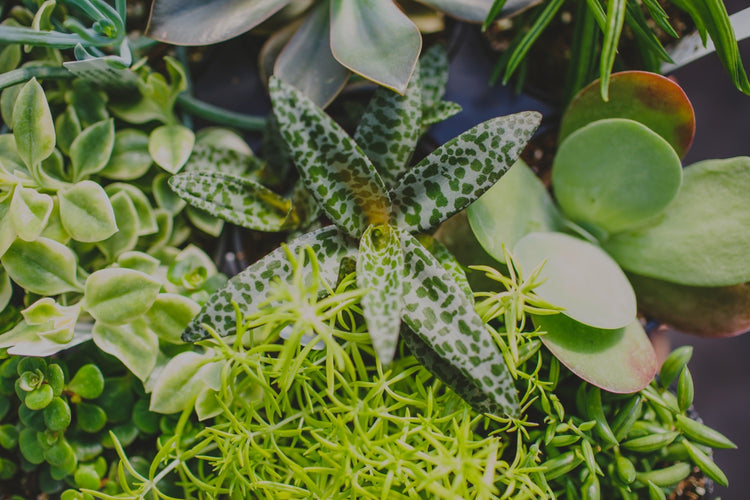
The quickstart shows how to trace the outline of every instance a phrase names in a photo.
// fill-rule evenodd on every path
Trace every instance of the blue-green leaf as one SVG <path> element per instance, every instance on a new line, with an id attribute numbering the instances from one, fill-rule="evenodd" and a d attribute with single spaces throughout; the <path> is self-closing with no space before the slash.
<path id="1" fill-rule="evenodd" d="M 488 15 L 493 4 L 493 0 L 421 0 L 425 3 L 451 16 L 468 22 L 479 23 L 483 22 Z"/>

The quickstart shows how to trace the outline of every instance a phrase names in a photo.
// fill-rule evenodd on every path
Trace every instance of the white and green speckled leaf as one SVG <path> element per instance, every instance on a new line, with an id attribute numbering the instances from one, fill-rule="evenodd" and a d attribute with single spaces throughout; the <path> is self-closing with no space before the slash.
<path id="1" fill-rule="evenodd" d="M 367 290 L 361 303 L 371 340 L 377 356 L 384 365 L 388 365 L 394 358 L 397 346 L 403 306 L 402 294 L 403 290 L 404 257 L 398 232 L 395 228 L 386 225 L 370 226 L 360 240 L 359 251 L 356 266 L 357 288 Z"/>
<path id="2" fill-rule="evenodd" d="M 433 107 L 425 110 L 422 120 L 422 125 L 427 126 L 444 121 L 462 111 L 461 105 L 457 103 L 448 101 L 441 101 Z"/>
<path id="3" fill-rule="evenodd" d="M 502 355 L 470 302 L 447 270 L 413 237 L 404 231 L 399 231 L 405 255 L 404 294 L 404 322 L 421 340 L 429 350 L 418 357 L 422 360 L 433 359 L 428 368 L 438 375 L 449 376 L 444 382 L 461 394 L 467 395 L 467 400 L 479 410 L 501 415 L 516 415 L 519 411 L 519 405 L 512 377 L 506 366 Z M 462 375 L 462 379 L 453 378 L 457 374 Z"/>
<path id="4" fill-rule="evenodd" d="M 470 204 L 494 184 L 515 162 L 529 139 L 540 123 L 541 114 L 529 111 L 492 119 L 478 125 L 448 142 L 426 157 L 399 179 L 391 194 L 395 223 L 399 227 L 414 232 L 429 230 Z"/>
<path id="5" fill-rule="evenodd" d="M 302 248 L 311 247 L 319 261 L 321 278 L 333 286 L 337 280 L 340 261 L 344 258 L 356 255 L 357 243 L 349 239 L 337 228 L 329 226 L 306 234 L 294 240 L 287 245 L 287 249 L 281 248 L 275 250 L 228 281 L 224 287 L 209 298 L 200 311 L 183 333 L 182 339 L 187 342 L 193 342 L 208 337 L 208 333 L 202 325 L 210 326 L 220 335 L 231 335 L 236 329 L 236 316 L 232 302 L 237 303 L 242 310 L 247 310 L 260 304 L 267 298 L 272 280 L 276 278 L 283 280 L 288 279 L 292 276 L 292 265 L 288 258 L 287 251 L 295 254 Z"/>
<path id="6" fill-rule="evenodd" d="M 369 160 L 351 137 L 327 115 L 296 89 L 272 76 L 269 86 L 274 112 L 278 121 L 280 130 L 287 144 L 306 186 L 319 202 L 326 215 L 351 237 L 359 238 L 370 224 L 387 223 L 390 216 L 390 201 L 382 181 Z"/>
<path id="7" fill-rule="evenodd" d="M 422 127 L 427 126 L 444 120 L 460 112 L 462 108 L 459 104 L 442 100 L 446 89 L 448 78 L 448 59 L 446 50 L 442 45 L 436 44 L 425 51 L 420 60 L 419 72 L 422 94 Z"/>
<path id="8" fill-rule="evenodd" d="M 233 147 L 227 147 L 223 144 L 214 144 L 203 141 L 196 143 L 188 160 L 181 172 L 215 171 L 235 175 L 244 175 L 247 173 L 256 171 L 263 167 L 263 163 L 260 159 L 253 155 L 251 150 L 244 151 Z"/>
<path id="9" fill-rule="evenodd" d="M 404 95 L 400 95 L 386 88 L 380 88 L 376 90 L 355 132 L 354 139 L 374 165 L 386 186 L 392 187 L 396 180 L 407 168 L 421 133 L 422 117 L 422 101 L 419 74 L 415 73 Z"/>
<path id="10" fill-rule="evenodd" d="M 473 292 L 463 267 L 456 258 L 445 245 L 430 235 L 420 234 L 416 237 L 422 245 L 433 255 L 442 266 L 446 270 L 451 274 L 455 281 L 469 301 L 474 302 Z"/>
<path id="11" fill-rule="evenodd" d="M 216 172 L 194 172 L 177 174 L 169 180 L 170 188 L 191 205 L 233 224 L 255 230 L 273 232 L 284 230 L 295 226 L 291 202 L 253 180 Z"/>

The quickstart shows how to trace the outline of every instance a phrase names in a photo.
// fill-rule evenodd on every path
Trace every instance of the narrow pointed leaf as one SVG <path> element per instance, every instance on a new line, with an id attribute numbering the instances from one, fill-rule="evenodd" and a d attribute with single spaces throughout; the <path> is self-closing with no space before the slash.
<path id="1" fill-rule="evenodd" d="M 226 286 L 210 297 L 197 316 L 193 320 L 183 333 L 182 339 L 187 342 L 194 342 L 209 336 L 202 324 L 212 327 L 219 335 L 230 335 L 236 330 L 236 317 L 232 302 L 237 303 L 243 311 L 259 305 L 270 293 L 270 284 L 273 278 L 284 280 L 289 279 L 293 273 L 285 248 L 279 248 L 229 280 Z M 301 248 L 311 247 L 319 259 L 321 278 L 333 286 L 337 278 L 341 259 L 355 255 L 358 247 L 335 227 L 327 227 L 306 234 L 288 244 L 287 249 L 295 255 Z"/>
<path id="2" fill-rule="evenodd" d="M 53 152 L 56 139 L 53 121 L 44 91 L 35 78 L 23 86 L 15 101 L 13 112 L 13 130 L 18 154 L 30 170 L 39 164 Z"/>
<path id="3" fill-rule="evenodd" d="M 359 238 L 369 225 L 388 222 L 390 211 L 390 202 L 382 181 L 370 161 L 354 141 L 327 115 L 297 90 L 275 77 L 268 83 L 274 110 L 280 130 L 288 146 L 305 184 L 329 217 L 345 232 L 355 238 Z"/>
<path id="4" fill-rule="evenodd" d="M 469 393 L 478 410 L 491 412 L 500 415 L 517 415 L 519 410 L 518 401 L 513 381 L 502 356 L 468 298 L 464 295 L 449 272 L 413 237 L 404 231 L 400 231 L 405 258 L 404 291 L 404 321 L 443 362 L 462 374 L 468 382 L 468 387 L 456 387 L 463 381 L 443 380 L 460 393 Z"/>
<path id="5" fill-rule="evenodd" d="M 403 305 L 403 286 L 404 258 L 397 230 L 389 226 L 370 226 L 360 241 L 359 252 L 356 265 L 357 287 L 369 291 L 362 297 L 362 307 L 372 344 L 382 364 L 387 365 L 394 359 L 397 345 Z"/>
<path id="6" fill-rule="evenodd" d="M 417 72 L 410 82 L 405 94 L 403 96 L 381 87 L 376 91 L 358 125 L 354 139 L 374 165 L 386 186 L 391 187 L 397 179 L 407 168 L 421 133 L 422 117 L 422 101 L 419 75 Z"/>
<path id="7" fill-rule="evenodd" d="M 294 226 L 291 202 L 250 179 L 216 172 L 196 172 L 194 173 L 182 173 L 172 177 L 169 181 L 170 187 L 183 199 L 194 206 L 226 221 L 252 230 L 275 232 Z"/>
<path id="8" fill-rule="evenodd" d="M 117 231 L 115 216 L 110 200 L 103 188 L 98 184 L 92 181 L 87 180 L 80 182 L 69 188 L 59 192 L 60 214 L 63 226 L 73 239 L 84 242 L 95 242 L 103 240 L 109 237 Z"/>
<path id="9" fill-rule="evenodd" d="M 14 191 L 11 201 L 9 215 L 16 233 L 21 238 L 27 241 L 31 241 L 35 239 L 40 235 L 47 224 L 53 207 L 53 201 L 52 197 L 44 193 L 40 193 L 33 189 L 21 187 L 19 184 Z"/>
<path id="10" fill-rule="evenodd" d="M 183 172 L 215 171 L 223 173 L 241 176 L 260 169 L 263 167 L 263 163 L 256 157 L 252 153 L 252 151 L 244 151 L 218 144 L 197 142 L 194 147 L 190 156 L 182 171 Z"/>
<path id="11" fill-rule="evenodd" d="M 445 270 L 449 272 L 463 293 L 470 302 L 474 303 L 473 291 L 463 268 L 457 259 L 445 245 L 432 236 L 421 234 L 417 236 L 419 241 L 437 260 Z"/>
<path id="12" fill-rule="evenodd" d="M 444 121 L 462 111 L 462 106 L 458 103 L 447 101 L 442 101 L 433 107 L 425 111 L 422 118 L 422 125 L 423 127 Z"/>
<path id="13" fill-rule="evenodd" d="M 540 123 L 541 116 L 536 112 L 522 112 L 516 114 L 495 118 L 482 123 L 448 142 L 426 157 L 399 179 L 391 193 L 395 221 L 400 228 L 407 228 L 412 232 L 429 230 L 467 206 L 478 198 L 498 180 L 515 162 L 529 139 Z"/>
<path id="14" fill-rule="evenodd" d="M 330 28 L 330 8 L 328 0 L 320 3 L 316 9 L 308 15 L 304 22 L 284 48 L 277 58 L 273 73 L 285 82 L 299 89 L 321 108 L 325 108 L 339 93 L 343 88 L 351 74 L 349 70 L 335 59 L 331 51 Z"/>
<path id="15" fill-rule="evenodd" d="M 76 256 L 70 248 L 53 240 L 41 237 L 34 241 L 27 242 L 17 238 L 5 252 L 2 258 L 2 263 L 6 271 L 14 281 L 28 291 L 41 295 L 54 295 L 71 291 L 80 291 L 82 288 L 76 278 Z"/>
<path id="16" fill-rule="evenodd" d="M 132 323 L 117 326 L 105 324 L 98 322 L 93 326 L 93 339 L 99 349 L 116 357 L 135 375 L 143 382 L 155 367 L 159 351 L 158 346 L 158 338 L 154 332 L 149 329 L 143 321 L 137 321 Z"/>
<path id="17" fill-rule="evenodd" d="M 376 2 L 354 2 L 347 0 L 331 0 L 331 48 L 335 58 L 343 65 L 366 78 L 400 93 L 404 93 L 417 61 L 421 48 L 422 42 L 418 27 L 390 0 L 383 0 Z"/>

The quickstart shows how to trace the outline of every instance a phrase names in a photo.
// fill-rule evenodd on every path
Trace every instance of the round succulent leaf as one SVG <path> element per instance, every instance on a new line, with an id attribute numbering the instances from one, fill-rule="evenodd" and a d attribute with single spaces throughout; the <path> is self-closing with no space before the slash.
<path id="1" fill-rule="evenodd" d="M 431 6 L 438 10 L 458 19 L 474 23 L 481 23 L 485 21 L 495 0 L 424 0 L 420 1 Z M 509 4 L 514 3 L 512 0 L 505 3 Z"/>
<path id="2" fill-rule="evenodd" d="M 385 0 L 378 2 L 353 2 L 345 0 L 330 0 L 331 49 L 335 58 L 344 66 L 363 77 L 403 94 L 415 68 L 422 44 L 420 31 L 403 11 L 390 0 Z"/>
<path id="3" fill-rule="evenodd" d="M 177 45 L 205 45 L 214 44 L 237 36 L 251 29 L 288 4 L 291 0 L 263 0 L 248 2 L 239 2 L 232 0 L 157 0 L 153 3 L 146 33 L 151 38 Z"/>
<path id="4" fill-rule="evenodd" d="M 181 336 L 183 332 L 193 318 L 197 315 L 201 308 L 199 304 L 187 297 L 181 295 L 168 293 L 161 293 L 151 307 L 146 313 L 145 318 L 149 326 L 157 335 L 163 341 L 174 344 L 179 344 L 183 343 Z"/>
<path id="5" fill-rule="evenodd" d="M 49 384 L 45 384 L 30 390 L 25 396 L 24 403 L 30 410 L 41 410 L 48 406 L 54 397 L 53 389 Z"/>
<path id="6" fill-rule="evenodd" d="M 104 389 L 104 376 L 96 364 L 88 363 L 79 368 L 67 386 L 67 389 L 85 399 L 94 399 L 100 396 Z"/>
<path id="7" fill-rule="evenodd" d="M 170 173 L 175 174 L 184 166 L 190 156 L 195 140 L 195 135 L 191 130 L 181 125 L 163 125 L 153 130 L 149 136 L 149 140 L 148 149 L 151 156 L 158 165 Z"/>
<path id="8" fill-rule="evenodd" d="M 124 192 L 118 192 L 110 198 L 110 200 L 118 229 L 112 236 L 96 243 L 97 246 L 107 258 L 108 260 L 112 260 L 121 253 L 131 250 L 135 247 L 138 241 L 139 223 L 138 215 L 135 207 L 130 197 Z"/>
<path id="9" fill-rule="evenodd" d="M 59 397 L 55 397 L 44 409 L 44 417 L 45 423 L 48 429 L 55 432 L 63 431 L 70 425 L 72 418 L 70 407 L 66 401 Z"/>
<path id="10" fill-rule="evenodd" d="M 738 284 L 750 281 L 750 262 L 747 258 L 747 250 L 750 246 L 750 210 L 747 203 L 747 194 L 750 187 L 750 157 L 739 157 L 730 159 L 702 161 L 686 168 L 682 186 L 678 195 L 655 222 L 650 225 L 613 236 L 602 245 L 625 270 L 641 275 L 690 286 L 718 287 Z"/>
<path id="11" fill-rule="evenodd" d="M 118 359 L 141 381 L 145 381 L 155 367 L 159 350 L 159 341 L 157 335 L 147 327 L 144 321 L 135 321 L 122 325 L 114 325 L 97 322 L 93 328 L 93 339 L 98 348 L 112 355 Z"/>
<path id="12" fill-rule="evenodd" d="M 110 197 L 117 193 L 122 192 L 126 193 L 132 201 L 138 217 L 138 236 L 155 233 L 158 229 L 155 217 L 154 210 L 149 199 L 143 191 L 138 187 L 132 184 L 126 183 L 116 182 L 106 186 L 105 191 Z"/>
<path id="13" fill-rule="evenodd" d="M 218 237 L 222 232 L 224 225 L 224 221 L 219 218 L 214 216 L 208 212 L 188 205 L 185 211 L 190 221 L 195 227 L 213 237 Z"/>
<path id="14" fill-rule="evenodd" d="M 29 241 L 36 239 L 40 235 L 47 224 L 53 208 L 53 199 L 50 195 L 39 192 L 35 189 L 22 187 L 21 185 L 17 185 L 12 195 L 9 214 L 11 222 L 15 231 L 19 238 Z"/>
<path id="15" fill-rule="evenodd" d="M 566 234 L 549 232 L 551 233 L 531 233 L 520 239 L 511 251 L 520 267 L 524 277 L 528 277 L 535 269 L 544 263 L 539 276 L 541 283 L 534 290 L 542 299 L 564 309 L 562 314 L 591 327 L 603 329 L 616 329 L 630 324 L 636 316 L 636 300 L 634 292 L 625 275 L 616 262 L 597 246 Z"/>
<path id="16" fill-rule="evenodd" d="M 97 242 L 107 239 L 117 231 L 116 219 L 112 204 L 104 189 L 97 183 L 89 180 L 85 180 L 58 192 L 61 222 L 66 231 L 73 239 L 83 242 Z"/>
<path id="17" fill-rule="evenodd" d="M 76 411 L 76 418 L 77 424 L 84 432 L 91 433 L 99 432 L 107 423 L 107 414 L 100 406 L 85 402 L 77 404 Z"/>
<path id="18" fill-rule="evenodd" d="M 79 181 L 102 170 L 110 160 L 115 141 L 114 120 L 110 118 L 93 124 L 85 129 L 75 138 L 70 147 L 70 156 L 72 168 L 73 181 Z"/>
<path id="19" fill-rule="evenodd" d="M 569 106 L 562 118 L 559 137 L 560 144 L 572 133 L 590 123 L 607 118 L 624 118 L 634 120 L 646 126 L 666 140 L 677 153 L 679 157 L 684 157 L 692 142 L 695 129 L 695 118 L 692 106 L 683 90 L 672 80 L 657 74 L 643 71 L 626 71 L 611 75 L 609 85 L 609 101 L 602 101 L 599 80 L 593 82 L 578 93 Z"/>
<path id="20" fill-rule="evenodd" d="M 44 462 L 44 449 L 37 439 L 37 431 L 30 427 L 26 427 L 19 432 L 19 450 L 24 459 L 33 464 L 40 464 Z"/>
<path id="21" fill-rule="evenodd" d="M 150 411 L 158 413 L 169 414 L 182 411 L 195 401 L 195 399 L 207 386 L 204 375 L 212 370 L 212 365 L 216 365 L 216 362 L 211 360 L 211 355 L 210 351 L 204 354 L 189 351 L 179 354 L 171 359 L 165 368 L 158 374 L 158 378 L 151 394 Z"/>
<path id="22" fill-rule="evenodd" d="M 160 281 L 142 272 L 130 269 L 120 268 L 109 268 L 93 272 L 85 282 L 85 308 L 97 321 L 113 325 L 119 325 L 136 318 L 146 312 L 157 298 L 161 285 Z"/>
<path id="23" fill-rule="evenodd" d="M 627 326 L 616 329 L 600 329 L 586 325 L 562 314 L 544 316 L 534 316 L 533 320 L 535 325 L 546 333 L 540 337 L 545 346 L 570 370 L 584 380 L 607 391 L 617 393 L 634 393 L 646 387 L 653 378 L 658 367 L 655 351 L 648 337 L 639 322 L 634 319 Z"/>
<path id="24" fill-rule="evenodd" d="M 56 141 L 56 145 L 61 151 L 67 155 L 69 154 L 71 145 L 77 136 L 81 133 L 82 129 L 80 121 L 73 107 L 69 105 L 64 112 L 57 116 L 55 120 Z"/>
<path id="25" fill-rule="evenodd" d="M 149 275 L 154 275 L 158 269 L 160 264 L 160 260 L 146 253 L 138 251 L 128 251 L 120 254 L 117 258 L 117 263 L 120 267 L 132 269 L 142 272 Z"/>
<path id="26" fill-rule="evenodd" d="M 133 180 L 139 178 L 146 173 L 153 162 L 149 149 L 149 136 L 145 132 L 135 129 L 125 129 L 115 132 L 114 145 L 109 160 L 106 165 L 99 173 L 103 177 L 115 180 Z"/>
<path id="27" fill-rule="evenodd" d="M 12 280 L 27 291 L 41 295 L 55 295 L 66 292 L 81 291 L 82 287 L 77 279 L 77 263 L 76 256 L 69 247 L 48 238 L 41 237 L 31 242 L 17 239 L 13 242 L 2 257 L 2 263 Z"/>
<path id="28" fill-rule="evenodd" d="M 44 91 L 36 79 L 34 77 L 21 88 L 13 107 L 13 135 L 15 139 L 18 154 L 28 168 L 33 169 L 52 153 L 55 147 L 56 139 L 53 121 Z"/>
<path id="29" fill-rule="evenodd" d="M 554 160 L 552 175 L 552 183 L 558 203 L 567 217 L 596 233 L 604 232 L 610 234 L 624 231 L 642 225 L 662 212 L 676 196 L 682 180 L 682 167 L 679 159 L 667 142 L 645 126 L 634 121 L 625 119 L 604 119 L 589 124 L 570 135 L 560 146 Z"/>
<path id="30" fill-rule="evenodd" d="M 466 210 L 471 229 L 484 250 L 499 262 L 505 262 L 503 246 L 510 251 L 522 237 L 533 232 L 545 232 L 562 231 L 564 227 L 564 220 L 543 183 L 523 161 L 519 160 L 501 179 Z"/>
<path id="31" fill-rule="evenodd" d="M 165 210 L 173 215 L 179 214 L 187 204 L 184 200 L 171 189 L 169 182 L 172 176 L 165 173 L 160 173 L 155 176 L 152 182 L 152 193 L 158 207 Z"/>
<path id="32" fill-rule="evenodd" d="M 279 54 L 274 65 L 273 74 L 284 81 L 300 90 L 318 106 L 324 108 L 338 95 L 345 85 L 351 74 L 349 70 L 335 59 L 331 51 L 330 26 L 330 8 L 328 2 L 321 2 L 307 17 Z"/>

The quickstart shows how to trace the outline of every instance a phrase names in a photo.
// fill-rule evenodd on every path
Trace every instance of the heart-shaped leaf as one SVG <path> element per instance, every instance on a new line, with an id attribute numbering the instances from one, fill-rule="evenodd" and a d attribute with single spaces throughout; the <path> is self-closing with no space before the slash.
<path id="1" fill-rule="evenodd" d="M 114 145 L 108 163 L 99 173 L 105 178 L 117 180 L 132 180 L 140 177 L 147 172 L 153 161 L 149 151 L 149 136 L 145 132 L 135 129 L 126 129 L 115 132 Z"/>
<path id="2" fill-rule="evenodd" d="M 40 193 L 34 189 L 21 187 L 23 186 L 19 185 L 14 190 L 10 206 L 9 216 L 16 234 L 22 239 L 29 241 L 36 239 L 42 232 L 48 221 L 53 208 L 53 201 L 52 197 L 44 193 Z"/>
<path id="3" fill-rule="evenodd" d="M 747 194 L 750 187 L 750 157 L 740 157 L 730 159 L 699 162 L 685 169 L 682 188 L 675 199 L 652 225 L 615 235 L 602 245 L 623 268 L 637 274 L 685 285 L 713 287 L 739 284 L 750 281 L 750 262 L 747 258 L 747 250 L 750 246 L 750 213 L 747 202 Z"/>
<path id="4" fill-rule="evenodd" d="M 561 233 L 530 233 L 519 240 L 512 251 L 525 277 L 544 262 L 539 276 L 541 283 L 534 291 L 541 299 L 565 309 L 562 314 L 591 327 L 603 329 L 616 329 L 630 324 L 636 316 L 636 302 L 635 295 L 626 277 L 615 261 L 597 246 L 574 237 Z"/>
<path id="5" fill-rule="evenodd" d="M 97 246 L 108 259 L 113 259 L 122 253 L 134 249 L 138 241 L 139 222 L 138 215 L 131 199 L 125 192 L 117 192 L 110 200 L 118 229 L 113 235 L 102 241 L 97 242 Z"/>
<path id="6" fill-rule="evenodd" d="M 169 343 L 182 343 L 180 336 L 190 322 L 200 310 L 200 306 L 192 300 L 181 295 L 176 294 L 160 293 L 151 308 L 147 312 L 145 317 L 148 324 L 154 332 L 158 335 L 160 339 Z"/>
<path id="7" fill-rule="evenodd" d="M 24 85 L 20 91 L 13 107 L 13 132 L 17 148 L 17 153 L 29 169 L 33 169 L 53 152 L 56 140 L 53 120 L 44 91 L 36 79 L 32 78 L 29 82 Z"/>
<path id="8" fill-rule="evenodd" d="M 163 125 L 153 130 L 149 137 L 148 149 L 154 161 L 161 167 L 172 174 L 176 174 L 184 165 L 187 161 L 191 153 L 194 143 L 195 137 L 193 132 L 189 129 L 181 125 Z"/>
<path id="9" fill-rule="evenodd" d="M 161 286 L 161 282 L 144 273 L 130 269 L 120 268 L 107 268 L 92 273 L 85 282 L 85 309 L 99 322 L 114 325 L 119 325 L 132 320 L 146 312 L 157 298 Z"/>
<path id="10" fill-rule="evenodd" d="M 93 327 L 93 339 L 98 348 L 116 357 L 135 375 L 142 381 L 146 380 L 156 364 L 158 352 L 158 338 L 154 332 L 149 329 L 143 321 L 136 321 L 129 324 L 115 326 L 98 322 Z"/>
<path id="11" fill-rule="evenodd" d="M 284 81 L 300 90 L 318 106 L 324 108 L 336 97 L 343 88 L 351 74 L 349 70 L 335 59 L 331 51 L 330 28 L 330 7 L 328 1 L 323 1 L 308 16 L 279 54 L 274 66 L 273 74 Z"/>
<path id="12" fill-rule="evenodd" d="M 363 312 L 373 346 L 382 364 L 389 365 L 395 356 L 403 306 L 402 294 L 403 288 L 404 258 L 399 236 L 396 229 L 388 225 L 368 227 L 360 241 L 356 267 L 357 287 L 368 291 L 361 299 Z"/>
<path id="13" fill-rule="evenodd" d="M 115 215 L 109 198 L 103 188 L 99 184 L 89 180 L 85 180 L 78 183 L 69 188 L 62 190 L 58 193 L 61 220 L 65 229 L 73 239 L 83 242 L 96 242 L 104 240 L 114 234 L 117 230 Z"/>
<path id="14" fill-rule="evenodd" d="M 482 123 L 452 139 L 426 157 L 399 179 L 391 193 L 395 221 L 398 227 L 414 232 L 429 230 L 467 206 L 478 198 L 498 180 L 516 161 L 526 143 L 540 123 L 541 115 L 536 112 L 522 112 L 516 114 L 495 118 Z"/>
<path id="15" fill-rule="evenodd" d="M 319 108 L 297 90 L 275 77 L 268 83 L 274 110 L 280 129 L 307 189 L 313 194 L 329 217 L 350 236 L 358 239 L 370 224 L 387 223 L 390 215 L 390 201 L 382 181 L 370 161 L 346 132 Z"/>
<path id="16" fill-rule="evenodd" d="M 634 320 L 625 327 L 612 330 L 600 329 L 588 326 L 562 314 L 544 316 L 534 316 L 534 323 L 546 333 L 540 337 L 547 348 L 567 367 L 575 374 L 592 384 L 610 392 L 619 393 L 631 393 L 639 391 L 648 385 L 653 378 L 658 367 L 656 356 L 651 342 L 638 321 Z"/>
<path id="17" fill-rule="evenodd" d="M 76 182 L 102 170 L 109 162 L 115 142 L 114 120 L 110 118 L 92 125 L 83 130 L 75 139 L 70 146 L 70 155 L 72 166 L 72 178 Z"/>
<path id="18" fill-rule="evenodd" d="M 410 19 L 390 0 L 382 0 L 378 2 L 353 2 L 345 0 L 331 0 L 331 49 L 335 58 L 344 66 L 368 79 L 403 94 L 407 87 L 421 50 L 422 40 L 418 29 Z"/>
<path id="19" fill-rule="evenodd" d="M 678 156 L 665 140 L 645 126 L 632 120 L 614 118 L 596 121 L 574 132 L 561 144 L 555 157 L 552 173 L 552 182 L 557 200 L 564 213 L 572 220 L 595 232 L 602 230 L 611 234 L 634 228 L 662 212 L 677 194 L 682 178 L 682 167 Z"/>
<path id="20" fill-rule="evenodd" d="M 533 232 L 544 232 L 561 231 L 564 227 L 564 221 L 543 183 L 523 161 L 519 160 L 499 181 L 466 210 L 471 229 L 484 250 L 498 261 L 505 263 L 503 248 L 512 249 L 523 236 Z"/>
<path id="21" fill-rule="evenodd" d="M 666 140 L 681 158 L 686 154 L 692 142 L 695 129 L 695 118 L 692 106 L 683 90 L 673 81 L 658 74 L 641 71 L 626 71 L 611 75 L 609 86 L 609 100 L 605 102 L 601 97 L 599 80 L 595 81 L 579 92 L 570 104 L 561 121 L 559 139 L 560 144 L 572 133 L 588 124 L 598 120 L 609 118 L 624 118 L 636 121 L 646 126 Z"/>
<path id="22" fill-rule="evenodd" d="M 2 263 L 8 273 L 13 280 L 27 291 L 41 295 L 55 295 L 66 292 L 83 290 L 76 276 L 77 261 L 76 256 L 70 248 L 51 239 L 41 237 L 33 241 L 28 242 L 17 238 L 2 256 Z"/>
<path id="23" fill-rule="evenodd" d="M 294 221 L 291 202 L 268 189 L 253 180 L 216 172 L 196 172 L 192 173 L 182 173 L 172 177 L 169 181 L 170 188 L 190 204 L 213 215 L 231 223 L 254 230 L 274 232 L 283 230 L 296 225 Z"/>
<path id="24" fill-rule="evenodd" d="M 213 365 L 218 363 L 211 358 L 212 353 L 208 351 L 204 354 L 188 351 L 179 354 L 173 358 L 169 362 L 159 374 L 151 394 L 151 400 L 149 408 L 150 412 L 169 414 L 181 411 L 194 402 L 199 393 L 207 386 L 206 374 L 214 371 Z"/>
<path id="25" fill-rule="evenodd" d="M 211 327 L 220 335 L 230 335 L 236 330 L 236 315 L 232 304 L 237 303 L 242 311 L 256 307 L 266 299 L 272 278 L 287 280 L 292 276 L 292 266 L 288 259 L 287 252 L 295 254 L 302 248 L 311 247 L 320 262 L 320 278 L 330 285 L 335 284 L 338 275 L 341 259 L 355 255 L 357 250 L 357 245 L 335 227 L 327 227 L 306 234 L 290 242 L 286 248 L 277 249 L 250 266 L 227 282 L 225 286 L 209 298 L 199 313 L 188 326 L 182 335 L 182 339 L 187 342 L 194 342 L 209 336 L 202 324 Z"/>
<path id="26" fill-rule="evenodd" d="M 468 400 L 477 410 L 491 412 L 498 415 L 516 415 L 520 411 L 513 381 L 502 356 L 475 310 L 471 301 L 465 296 L 448 271 L 413 237 L 403 230 L 399 232 L 404 251 L 405 270 L 404 277 L 404 299 L 403 320 L 414 333 L 419 337 L 450 371 L 457 371 L 463 375 L 463 380 L 450 379 L 443 381 L 460 394 L 469 394 Z M 460 387 L 466 380 L 470 383 Z"/>

